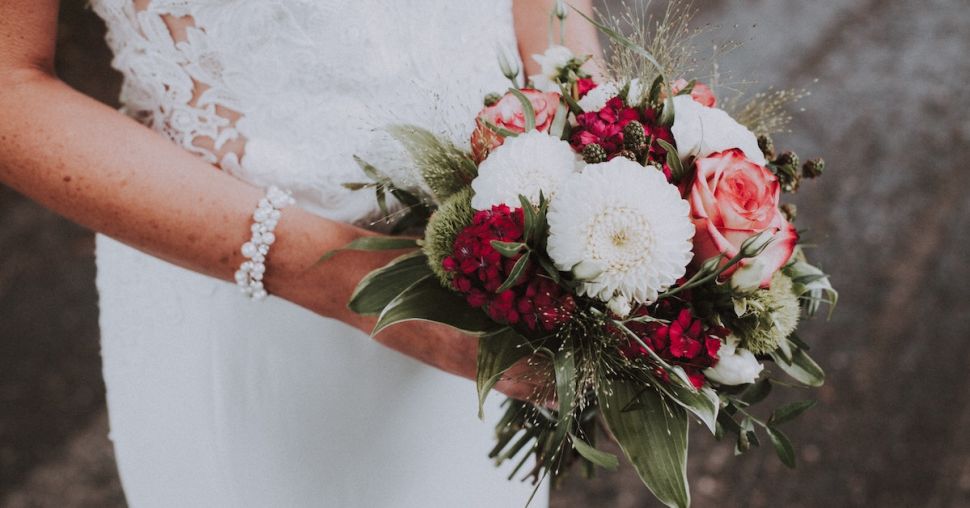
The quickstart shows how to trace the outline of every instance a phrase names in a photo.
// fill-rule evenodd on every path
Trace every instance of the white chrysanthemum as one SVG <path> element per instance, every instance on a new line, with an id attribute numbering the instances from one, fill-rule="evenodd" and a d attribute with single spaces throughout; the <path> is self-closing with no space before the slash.
<path id="1" fill-rule="evenodd" d="M 538 204 L 540 192 L 550 199 L 555 194 L 563 180 L 577 170 L 579 160 L 575 152 L 568 143 L 550 135 L 535 131 L 531 131 L 514 137 L 507 138 L 501 146 L 493 150 L 479 166 L 479 174 L 473 181 L 471 186 L 475 193 L 472 199 L 472 207 L 477 210 L 489 209 L 492 205 L 505 204 L 515 208 L 520 206 L 519 195 L 526 196 L 533 204 Z"/>
<path id="2" fill-rule="evenodd" d="M 584 112 L 595 112 L 601 110 L 609 100 L 617 96 L 620 91 L 617 85 L 612 82 L 607 82 L 599 85 L 586 93 L 578 102 L 578 104 Z"/>
<path id="3" fill-rule="evenodd" d="M 569 271 L 580 264 L 580 272 L 591 274 L 581 287 L 580 292 L 623 308 L 622 303 L 647 303 L 656 300 L 658 294 L 684 275 L 686 267 L 691 259 L 694 228 L 689 218 L 690 205 L 681 198 L 678 189 L 667 182 L 662 172 L 650 166 L 646 167 L 623 157 L 617 157 L 608 162 L 590 165 L 564 182 L 550 206 L 548 217 L 549 226 L 548 251 L 558 268 Z"/>
<path id="4" fill-rule="evenodd" d="M 702 105 L 692 99 L 690 95 L 680 95 L 673 99 L 675 116 L 671 131 L 677 147 L 679 157 L 685 161 L 690 155 L 700 158 L 718 152 L 734 148 L 741 149 L 749 160 L 764 167 L 767 162 L 758 145 L 755 135 L 732 118 L 723 110 Z"/>

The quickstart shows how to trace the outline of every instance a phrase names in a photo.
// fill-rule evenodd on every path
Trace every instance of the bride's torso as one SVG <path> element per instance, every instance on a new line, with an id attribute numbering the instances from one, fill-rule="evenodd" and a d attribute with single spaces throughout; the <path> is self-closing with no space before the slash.
<path id="1" fill-rule="evenodd" d="M 121 101 L 126 112 L 193 152 L 256 185 L 276 184 L 293 191 L 302 206 L 334 219 L 358 222 L 376 211 L 372 193 L 349 191 L 341 185 L 364 178 L 351 156 L 358 155 L 390 173 L 402 174 L 404 159 L 379 128 L 391 123 L 412 123 L 452 136 L 464 144 L 484 94 L 505 88 L 496 58 L 498 49 L 514 49 L 510 0 L 199 0 L 93 0 L 93 8 L 108 22 L 108 41 L 115 53 L 114 65 L 125 75 Z"/>
<path id="2" fill-rule="evenodd" d="M 126 495 L 133 506 L 196 506 L 483 507 L 519 505 L 528 498 L 532 486 L 507 482 L 485 456 L 492 445 L 489 425 L 475 419 L 474 384 L 421 365 L 376 343 L 354 329 L 273 298 L 257 304 L 245 300 L 231 284 L 186 271 L 101 236 L 97 253 L 103 360 L 112 437 Z M 91 5 L 107 22 L 115 66 L 125 75 L 121 101 L 127 113 L 188 150 L 255 186 L 273 184 L 292 190 L 302 207 L 337 220 L 363 221 L 377 211 L 373 192 L 347 190 L 342 184 L 365 179 L 352 158 L 356 154 L 391 173 L 407 172 L 402 152 L 380 129 L 389 123 L 410 122 L 450 136 L 465 145 L 483 95 L 507 86 L 496 63 L 497 48 L 515 48 L 509 0 L 94 0 Z M 499 417 L 498 396 L 489 399 L 488 417 Z"/>

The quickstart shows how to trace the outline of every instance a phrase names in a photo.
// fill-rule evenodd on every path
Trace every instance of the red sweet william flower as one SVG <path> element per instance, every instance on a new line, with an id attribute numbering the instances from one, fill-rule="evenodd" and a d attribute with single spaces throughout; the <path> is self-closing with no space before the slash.
<path id="1" fill-rule="evenodd" d="M 659 356 L 669 364 L 682 367 L 695 388 L 702 388 L 705 382 L 703 370 L 717 365 L 719 359 L 718 352 L 722 343 L 721 337 L 727 337 L 727 330 L 715 327 L 705 327 L 701 320 L 695 317 L 689 309 L 685 308 L 679 311 L 669 324 L 653 322 L 649 323 L 629 323 L 628 328 Z M 649 357 L 648 352 L 639 341 L 631 340 L 623 351 L 628 358 Z M 663 379 L 669 382 L 669 375 L 660 368 L 655 371 Z"/>
<path id="2" fill-rule="evenodd" d="M 659 125 L 657 116 L 654 110 L 650 108 L 640 109 L 627 106 L 620 97 L 614 97 L 599 111 L 582 113 L 576 116 L 577 123 L 570 140 L 574 150 L 581 153 L 587 144 L 595 143 L 601 146 L 607 153 L 607 157 L 611 158 L 623 150 L 624 128 L 632 121 L 637 120 L 643 125 L 645 138 L 653 141 L 648 148 L 648 159 L 663 164 L 666 153 L 655 140 L 661 139 L 673 145 L 674 141 L 669 127 Z"/>
<path id="3" fill-rule="evenodd" d="M 552 331 L 567 321 L 575 310 L 575 299 L 560 286 L 546 277 L 540 276 L 535 265 L 528 260 L 525 270 L 513 284 L 502 292 L 497 292 L 511 274 L 516 263 L 522 254 L 512 257 L 503 256 L 491 246 L 491 241 L 515 242 L 522 241 L 524 226 L 522 208 L 512 209 L 505 205 L 496 205 L 489 210 L 479 211 L 473 216 L 472 223 L 457 235 L 451 256 L 445 258 L 441 263 L 445 270 L 453 273 L 452 288 L 464 295 L 468 304 L 475 308 L 483 308 L 490 318 L 500 324 L 519 325 L 531 331 L 541 328 L 547 331 Z"/>
<path id="4" fill-rule="evenodd" d="M 577 80 L 576 87 L 577 93 L 579 98 L 583 97 L 590 91 L 599 85 L 591 78 L 581 78 Z"/>

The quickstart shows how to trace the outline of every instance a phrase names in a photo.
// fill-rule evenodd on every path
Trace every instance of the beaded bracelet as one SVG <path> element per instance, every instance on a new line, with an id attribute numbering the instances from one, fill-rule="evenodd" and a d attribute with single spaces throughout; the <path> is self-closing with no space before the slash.
<path id="1" fill-rule="evenodd" d="M 265 262 L 271 246 L 276 240 L 274 232 L 281 215 L 281 209 L 296 202 L 289 193 L 281 190 L 274 186 L 267 188 L 265 197 L 260 200 L 256 209 L 253 214 L 254 222 L 251 227 L 252 235 L 251 239 L 242 245 L 241 252 L 246 259 L 235 274 L 235 280 L 241 291 L 247 296 L 256 301 L 265 299 L 268 295 L 263 284 L 263 279 L 266 269 Z"/>

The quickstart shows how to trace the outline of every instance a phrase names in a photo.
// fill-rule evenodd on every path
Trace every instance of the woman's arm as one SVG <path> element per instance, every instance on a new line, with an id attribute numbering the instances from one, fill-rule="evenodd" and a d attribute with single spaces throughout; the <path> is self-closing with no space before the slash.
<path id="1" fill-rule="evenodd" d="M 52 74 L 58 4 L 57 0 L 4 0 L 0 5 L 0 181 L 71 220 L 183 267 L 230 282 L 243 258 L 238 248 L 248 239 L 251 213 L 264 192 L 220 171 L 121 114 L 71 89 Z M 339 255 L 326 263 L 315 264 L 320 255 L 371 233 L 291 207 L 285 210 L 276 232 L 279 240 L 270 253 L 265 283 L 269 291 L 322 315 L 337 319 L 369 332 L 375 321 L 352 313 L 346 306 L 353 288 L 365 274 L 393 259 L 394 253 L 362 253 Z M 477 340 L 442 326 L 408 322 L 383 332 L 377 339 L 386 345 L 453 374 L 474 378 Z M 500 388 L 522 398 L 533 388 L 505 382 Z"/>
<path id="2" fill-rule="evenodd" d="M 540 73 L 539 64 L 532 59 L 532 54 L 544 54 L 549 42 L 548 35 L 549 17 L 557 0 L 513 0 L 513 12 L 519 52 L 523 61 L 527 76 Z M 566 22 L 565 45 L 577 55 L 593 55 L 593 60 L 587 63 L 585 68 L 595 76 L 599 74 L 597 62 L 602 60 L 602 50 L 598 37 L 597 29 L 572 10 L 573 6 L 588 16 L 593 17 L 592 0 L 572 0 L 565 2 L 568 13 Z M 554 43 L 559 43 L 558 24 L 553 37 Z"/>

